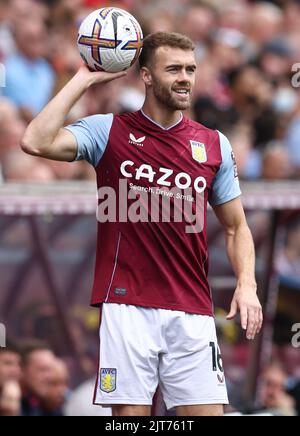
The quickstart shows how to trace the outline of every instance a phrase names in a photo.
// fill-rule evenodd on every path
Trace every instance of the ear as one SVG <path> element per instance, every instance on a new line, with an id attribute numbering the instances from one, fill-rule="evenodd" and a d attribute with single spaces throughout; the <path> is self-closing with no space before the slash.
<path id="1" fill-rule="evenodd" d="M 152 84 L 152 76 L 150 70 L 146 67 L 142 67 L 141 70 L 141 77 L 146 86 L 151 86 Z"/>

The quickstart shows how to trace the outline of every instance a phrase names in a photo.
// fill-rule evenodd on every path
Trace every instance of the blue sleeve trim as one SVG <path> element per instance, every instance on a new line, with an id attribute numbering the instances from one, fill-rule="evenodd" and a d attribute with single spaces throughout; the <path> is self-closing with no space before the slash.
<path id="1" fill-rule="evenodd" d="M 240 187 L 236 162 L 232 148 L 230 143 L 226 136 L 219 132 L 222 157 L 222 162 L 219 170 L 216 175 L 212 185 L 209 197 L 209 202 L 212 207 L 217 206 L 231 201 L 241 196 L 241 191 Z"/>
<path id="2" fill-rule="evenodd" d="M 113 122 L 113 114 L 106 115 L 95 115 L 80 120 L 73 124 L 66 127 L 64 127 L 75 136 L 78 148 L 77 153 L 76 161 L 85 160 L 95 167 L 98 165 L 106 149 L 108 143 L 109 137 Z"/>

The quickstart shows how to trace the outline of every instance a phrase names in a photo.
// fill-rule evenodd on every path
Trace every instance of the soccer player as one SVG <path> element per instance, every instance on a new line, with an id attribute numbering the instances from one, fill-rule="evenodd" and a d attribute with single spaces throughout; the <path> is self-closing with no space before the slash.
<path id="1" fill-rule="evenodd" d="M 95 167 L 99 192 L 99 226 L 97 255 L 92 304 L 101 307 L 100 348 L 100 364 L 94 403 L 106 406 L 112 405 L 114 416 L 129 416 L 150 415 L 153 396 L 159 383 L 168 409 L 175 407 L 179 416 L 223 415 L 223 405 L 228 403 L 224 373 L 216 335 L 211 292 L 208 282 L 208 255 L 206 237 L 206 209 L 209 201 L 226 232 L 228 254 L 237 277 L 237 285 L 228 319 L 232 319 L 240 312 L 242 326 L 249 340 L 253 340 L 262 327 L 262 310 L 257 295 L 254 243 L 243 210 L 235 160 L 229 141 L 221 132 L 211 130 L 183 116 L 182 112 L 190 107 L 196 71 L 193 41 L 182 35 L 159 32 L 146 37 L 140 61 L 141 76 L 146 88 L 146 99 L 142 111 L 115 116 L 111 114 L 90 116 L 64 129 L 64 122 L 72 107 L 89 87 L 123 77 L 127 73 L 90 72 L 84 65 L 65 87 L 30 124 L 22 142 L 22 149 L 30 154 L 56 160 L 71 161 L 85 159 Z M 187 230 L 187 221 L 177 217 L 179 199 L 185 208 L 191 207 L 201 225 L 189 226 L 195 231 Z M 170 220 L 166 219 L 166 199 L 169 199 Z M 146 202 L 156 205 L 151 216 Z"/>

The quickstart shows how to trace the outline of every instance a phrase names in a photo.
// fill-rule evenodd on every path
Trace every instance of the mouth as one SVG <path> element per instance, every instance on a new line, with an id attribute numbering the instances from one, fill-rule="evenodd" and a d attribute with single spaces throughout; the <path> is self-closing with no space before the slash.
<path id="1" fill-rule="evenodd" d="M 189 96 L 191 92 L 190 89 L 180 88 L 172 90 L 178 95 L 182 96 L 187 97 Z"/>

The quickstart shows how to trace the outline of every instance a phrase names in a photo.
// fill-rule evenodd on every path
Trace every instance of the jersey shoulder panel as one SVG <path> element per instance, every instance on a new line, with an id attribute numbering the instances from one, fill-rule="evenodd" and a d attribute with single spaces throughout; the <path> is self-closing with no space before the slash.
<path id="1" fill-rule="evenodd" d="M 85 160 L 95 167 L 97 167 L 106 149 L 109 139 L 110 133 L 113 123 L 114 118 L 113 114 L 109 114 L 105 115 L 96 115 L 84 118 L 71 125 L 64 127 L 75 136 L 77 143 L 77 154 L 76 161 Z"/>
<path id="2" fill-rule="evenodd" d="M 227 137 L 220 132 L 217 132 L 219 139 L 221 150 L 222 159 L 220 168 L 215 177 L 210 194 L 209 199 L 211 206 L 216 206 L 224 204 L 235 199 L 241 195 L 237 166 L 233 150 L 230 142 Z"/>

